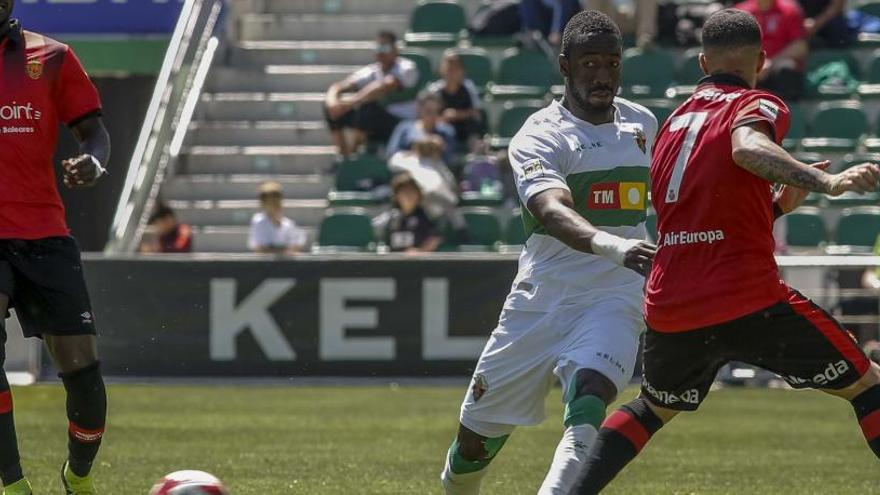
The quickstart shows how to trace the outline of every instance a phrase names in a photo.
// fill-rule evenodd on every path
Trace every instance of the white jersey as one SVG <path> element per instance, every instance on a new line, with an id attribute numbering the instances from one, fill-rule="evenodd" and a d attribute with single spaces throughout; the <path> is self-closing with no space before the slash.
<path id="1" fill-rule="evenodd" d="M 576 117 L 557 101 L 530 116 L 510 143 L 509 155 L 521 203 L 525 206 L 533 196 L 548 189 L 559 188 L 571 191 L 575 210 L 596 227 L 625 238 L 644 239 L 651 149 L 658 129 L 657 121 L 651 112 L 642 106 L 618 97 L 614 104 L 616 109 L 613 123 L 593 125 Z M 588 304 L 610 291 L 617 291 L 624 299 L 641 301 L 644 280 L 642 276 L 603 257 L 576 251 L 548 234 L 523 205 L 523 219 L 528 238 L 519 261 L 519 270 L 504 308 L 525 311 L 550 311 L 561 305 Z"/>

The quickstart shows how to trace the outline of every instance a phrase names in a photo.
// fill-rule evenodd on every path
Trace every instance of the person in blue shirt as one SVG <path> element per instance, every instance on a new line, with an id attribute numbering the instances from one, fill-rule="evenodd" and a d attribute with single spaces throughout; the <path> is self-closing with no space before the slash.
<path id="1" fill-rule="evenodd" d="M 424 90 L 417 98 L 417 119 L 403 121 L 396 126 L 388 143 L 386 153 L 390 157 L 399 151 L 412 149 L 413 143 L 429 135 L 437 135 L 444 141 L 443 159 L 446 164 L 450 163 L 456 143 L 455 138 L 455 130 L 450 124 L 440 120 L 443 104 L 441 98 L 437 95 Z"/>

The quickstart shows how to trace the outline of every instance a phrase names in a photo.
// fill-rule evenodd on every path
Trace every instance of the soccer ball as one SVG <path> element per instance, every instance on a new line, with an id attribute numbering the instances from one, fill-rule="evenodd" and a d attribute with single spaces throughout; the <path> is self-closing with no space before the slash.
<path id="1" fill-rule="evenodd" d="M 150 495 L 229 495 L 227 491 L 220 480 L 214 476 L 205 472 L 190 470 L 179 471 L 166 475 L 155 484 L 150 492 Z"/>

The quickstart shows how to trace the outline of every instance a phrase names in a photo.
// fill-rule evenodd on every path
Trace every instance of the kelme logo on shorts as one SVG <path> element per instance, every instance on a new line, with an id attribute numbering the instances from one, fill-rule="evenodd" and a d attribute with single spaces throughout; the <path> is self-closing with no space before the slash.
<path id="1" fill-rule="evenodd" d="M 599 183 L 591 184 L 587 196 L 587 205 L 589 209 L 598 210 L 610 210 L 614 209 L 623 210 L 644 210 L 646 201 L 646 183 L 642 182 L 605 182 Z"/>

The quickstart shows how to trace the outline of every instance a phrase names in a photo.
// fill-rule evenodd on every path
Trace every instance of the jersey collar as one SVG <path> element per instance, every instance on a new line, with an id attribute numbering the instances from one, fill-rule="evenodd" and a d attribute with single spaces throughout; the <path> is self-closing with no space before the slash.
<path id="1" fill-rule="evenodd" d="M 709 84 L 720 84 L 741 87 L 745 89 L 752 89 L 745 80 L 735 75 L 722 73 L 720 74 L 708 75 L 699 80 L 698 85 Z"/>

